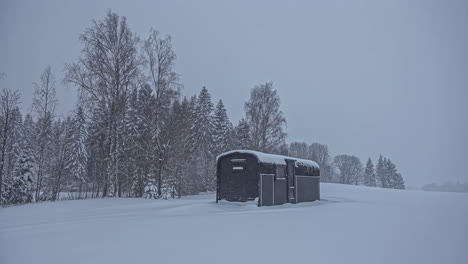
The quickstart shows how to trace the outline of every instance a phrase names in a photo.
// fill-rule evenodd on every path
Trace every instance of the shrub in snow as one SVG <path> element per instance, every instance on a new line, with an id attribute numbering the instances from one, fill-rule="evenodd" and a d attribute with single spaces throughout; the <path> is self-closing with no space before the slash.
<path id="1" fill-rule="evenodd" d="M 41 192 L 41 193 L 38 200 L 41 201 L 47 201 L 51 200 L 52 196 L 51 192 L 49 191 L 51 190 L 45 189 Z"/>
<path id="2" fill-rule="evenodd" d="M 33 180 L 32 169 L 34 165 L 34 160 L 29 156 L 23 153 L 18 158 L 14 166 L 14 171 L 12 177 L 7 177 L 4 182 L 4 191 L 1 198 L 4 204 L 19 204 L 28 203 L 32 201 L 32 188 Z"/>
<path id="3" fill-rule="evenodd" d="M 11 203 L 11 199 L 14 192 L 13 191 L 13 179 L 14 178 L 6 176 L 8 177 L 5 177 L 2 184 L 2 194 L 0 198 L 1 199 L 1 203 L 2 205 Z"/>
<path id="4" fill-rule="evenodd" d="M 151 182 L 148 182 L 145 187 L 144 190 L 144 196 L 142 197 L 149 199 L 157 199 L 158 197 L 157 187 Z"/>
<path id="5" fill-rule="evenodd" d="M 161 198 L 164 199 L 172 199 L 177 195 L 175 186 L 172 184 L 164 184 L 162 187 L 162 191 Z"/>
<path id="6" fill-rule="evenodd" d="M 113 184 L 111 184 L 108 191 L 107 196 L 108 197 L 114 197 L 115 195 L 115 185 Z"/>

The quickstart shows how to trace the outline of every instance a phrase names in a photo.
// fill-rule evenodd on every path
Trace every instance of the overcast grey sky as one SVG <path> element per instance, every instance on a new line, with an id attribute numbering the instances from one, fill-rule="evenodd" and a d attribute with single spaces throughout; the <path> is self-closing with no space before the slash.
<path id="1" fill-rule="evenodd" d="M 141 37 L 145 37 L 151 27 L 172 36 L 175 51 L 178 57 L 177 65 L 187 96 L 198 92 L 202 85 L 206 85 L 215 100 L 224 99 L 231 120 L 235 122 L 243 116 L 243 106 L 253 86 L 268 81 L 273 81 L 281 96 L 283 109 L 288 122 L 288 141 L 320 142 L 328 144 L 333 154 L 355 154 L 364 161 L 370 156 L 375 160 L 380 153 L 391 158 L 403 174 L 408 185 L 419 185 L 432 182 L 468 181 L 467 165 L 468 161 L 468 1 L 443 0 L 341 1 L 183 1 L 11 1 L 0 0 L 0 72 L 6 73 L 6 78 L 0 81 L 0 85 L 18 90 L 22 93 L 23 109 L 29 111 L 33 90 L 32 85 L 47 65 L 51 65 L 56 76 L 60 113 L 65 114 L 74 107 L 76 88 L 61 86 L 64 64 L 77 61 L 81 48 L 78 38 L 92 19 L 102 19 L 108 9 L 128 18 L 129 25 Z"/>

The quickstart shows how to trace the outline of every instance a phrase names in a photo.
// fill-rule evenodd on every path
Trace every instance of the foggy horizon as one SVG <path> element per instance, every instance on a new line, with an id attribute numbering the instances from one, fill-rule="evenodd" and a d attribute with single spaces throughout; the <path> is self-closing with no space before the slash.
<path id="1" fill-rule="evenodd" d="M 371 1 L 336 2 L 296 1 L 286 3 L 263 1 L 252 3 L 245 1 L 237 3 L 205 1 L 195 3 L 139 1 L 132 3 L 121 1 L 40 1 L 3 1 L 0 5 L 0 30 L 3 34 L 0 52 L 0 72 L 5 74 L 0 86 L 19 90 L 22 96 L 21 110 L 29 113 L 34 89 L 32 83 L 37 82 L 44 68 L 50 65 L 55 76 L 58 102 L 57 115 L 65 115 L 74 108 L 77 88 L 62 83 L 65 64 L 78 61 L 82 47 L 79 37 L 93 20 L 101 20 L 109 10 L 127 18 L 130 28 L 143 40 L 152 27 L 164 35 L 170 35 L 177 56 L 176 70 L 181 76 L 184 97 L 198 94 L 202 86 L 206 86 L 215 102 L 222 98 L 231 122 L 235 124 L 244 114 L 244 106 L 254 86 L 271 81 L 281 97 L 281 108 L 287 120 L 287 142 L 299 141 L 327 144 L 332 155 L 347 154 L 357 155 L 364 164 L 369 156 L 376 164 L 379 153 L 396 163 L 408 186 L 419 186 L 430 183 L 468 182 L 468 176 L 465 170 L 468 128 L 468 91 L 468 4 L 464 1 L 397 1 L 378 3 Z"/>

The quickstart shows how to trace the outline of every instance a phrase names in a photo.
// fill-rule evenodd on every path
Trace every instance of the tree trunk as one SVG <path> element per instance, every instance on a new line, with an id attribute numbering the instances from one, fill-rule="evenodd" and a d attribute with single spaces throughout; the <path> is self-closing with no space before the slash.
<path id="1" fill-rule="evenodd" d="M 2 200 L 2 198 L 1 200 L 2 194 L 2 187 L 3 179 L 4 163 L 6 148 L 7 137 L 8 127 L 9 114 L 7 114 L 5 120 L 5 126 L 3 130 L 4 134 L 3 132 L 2 149 L 2 151 L 0 163 L 0 204 Z"/>
<path id="2" fill-rule="evenodd" d="M 159 159 L 159 163 L 160 167 L 159 165 L 158 176 L 158 196 L 161 197 L 162 195 L 162 169 L 163 163 L 161 158 Z"/>

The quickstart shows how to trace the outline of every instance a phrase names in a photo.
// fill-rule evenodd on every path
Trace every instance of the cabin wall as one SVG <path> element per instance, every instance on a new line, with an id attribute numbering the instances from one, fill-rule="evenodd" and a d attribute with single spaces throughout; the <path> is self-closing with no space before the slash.
<path id="1" fill-rule="evenodd" d="M 276 169 L 274 191 L 275 195 L 274 196 L 274 205 L 279 205 L 283 204 L 287 202 L 287 191 L 286 193 L 287 188 L 286 167 L 287 166 L 280 165 L 276 165 Z"/>
<path id="2" fill-rule="evenodd" d="M 293 159 L 290 169 L 293 169 L 288 174 L 287 165 L 264 163 L 259 163 L 255 155 L 244 153 L 234 153 L 222 157 L 218 159 L 217 170 L 217 200 L 238 201 L 248 201 L 258 198 L 258 206 L 280 205 L 289 202 L 293 203 L 320 200 L 320 173 L 318 168 L 295 164 Z M 292 198 L 290 197 L 291 189 L 293 189 Z"/>
<path id="3" fill-rule="evenodd" d="M 311 201 L 320 200 L 320 179 L 318 170 L 307 170 L 308 174 L 314 174 L 318 176 L 304 175 L 298 175 L 297 172 L 305 172 L 304 168 L 298 167 L 294 167 L 293 172 L 288 174 L 286 165 L 266 165 L 264 164 L 258 167 L 264 169 L 260 174 L 259 183 L 259 206 L 267 206 L 280 205 L 288 202 L 293 203 L 307 202 Z"/>
<path id="4" fill-rule="evenodd" d="M 311 201 L 320 200 L 320 177 L 316 176 L 306 176 L 296 175 L 296 202 L 306 202 Z"/>
<path id="5" fill-rule="evenodd" d="M 235 154 L 223 157 L 218 160 L 217 169 L 218 186 L 217 191 L 217 200 L 238 201 L 244 201 L 253 200 L 258 197 L 258 183 L 259 179 L 258 168 L 258 163 L 255 157 L 251 155 L 241 154 Z M 240 161 L 245 159 L 245 162 Z"/>

